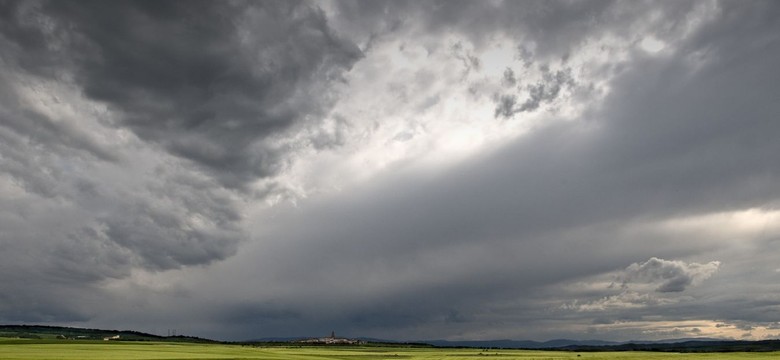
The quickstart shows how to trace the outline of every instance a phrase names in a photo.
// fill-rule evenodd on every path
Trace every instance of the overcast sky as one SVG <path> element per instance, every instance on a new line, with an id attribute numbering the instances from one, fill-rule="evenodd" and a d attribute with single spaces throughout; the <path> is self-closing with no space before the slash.
<path id="1" fill-rule="evenodd" d="M 776 1 L 270 1 L 0 1 L 0 323 L 50 324 L 184 334 L 234 340 L 268 337 L 339 335 L 399 339 L 657 339 L 700 336 L 753 339 L 780 338 L 780 4 Z"/>

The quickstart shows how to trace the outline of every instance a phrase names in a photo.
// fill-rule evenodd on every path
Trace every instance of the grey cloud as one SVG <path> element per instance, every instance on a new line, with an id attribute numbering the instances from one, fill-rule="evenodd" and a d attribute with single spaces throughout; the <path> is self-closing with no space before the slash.
<path id="1" fill-rule="evenodd" d="M 56 243 L 45 244 L 41 247 L 36 246 L 43 232 L 38 230 L 20 229 L 0 211 L 0 223 L 3 227 L 3 233 L 0 237 L 0 245 L 3 249 L 2 259 L 0 269 L 7 277 L 0 282 L 3 290 L 0 294 L 0 321 L 18 323 L 45 322 L 74 322 L 87 321 L 95 315 L 91 308 L 96 303 L 107 300 L 94 285 L 95 279 L 103 279 L 89 270 L 76 273 L 67 268 L 67 262 L 78 262 L 84 264 L 95 262 L 101 263 L 98 271 L 109 271 L 113 265 L 93 256 L 99 254 L 77 254 L 66 252 L 61 254 L 56 251 L 71 249 L 59 247 Z"/>
<path id="2" fill-rule="evenodd" d="M 12 317 L 8 309 L 22 307 L 46 291 L 65 296 L 65 289 L 72 289 L 77 295 L 81 289 L 85 294 L 100 292 L 91 286 L 110 279 L 121 279 L 130 275 L 133 268 L 154 271 L 208 264 L 233 255 L 246 235 L 239 226 L 240 216 L 230 192 L 214 182 L 185 169 L 168 168 L 157 173 L 157 183 L 142 182 L 138 188 L 125 184 L 113 184 L 81 179 L 99 173 L 93 170 L 76 176 L 64 172 L 49 180 L 51 188 L 42 193 L 25 185 L 26 192 L 22 196 L 4 193 L 4 207 L 0 211 L 0 242 L 5 250 L 2 256 L 3 272 L 28 281 L 3 281 L 4 290 L 18 295 L 6 301 L 7 308 L 0 312 L 0 319 Z M 15 172 L 9 172 L 8 161 L 0 161 L 0 167 L 5 173 L 29 183 L 54 163 L 70 160 L 45 153 L 38 154 L 32 149 L 22 147 L 29 154 L 35 154 L 45 161 Z M 81 305 L 63 302 L 45 311 L 53 321 L 66 321 Z M 82 297 L 85 309 L 76 311 L 83 316 L 91 316 L 88 307 L 91 302 Z M 116 171 L 111 163 L 107 170 Z M 0 177 L 0 181 L 7 181 L 9 177 Z M 81 297 L 73 295 L 74 302 Z"/>
<path id="3" fill-rule="evenodd" d="M 255 303 L 239 303 L 219 310 L 222 310 L 214 316 L 221 322 L 227 322 L 245 326 L 254 323 L 261 323 L 267 326 L 271 325 L 284 327 L 285 322 L 293 321 L 301 318 L 302 314 L 291 310 L 285 309 L 284 305 L 269 303 L 253 304 Z"/>
<path id="4" fill-rule="evenodd" d="M 144 265 L 153 269 L 169 269 L 188 265 L 207 264 L 215 260 L 223 259 L 234 253 L 238 242 L 242 237 L 241 232 L 237 229 L 222 228 L 201 230 L 197 229 L 191 229 L 182 217 L 188 214 L 168 211 L 159 211 L 147 205 L 142 205 L 138 207 L 132 206 L 128 209 L 124 209 L 127 213 L 119 212 L 107 218 L 99 219 L 106 229 L 104 235 L 120 246 L 130 250 L 141 258 Z"/>
<path id="5" fill-rule="evenodd" d="M 681 261 L 673 261 L 661 259 L 653 257 L 642 263 L 635 263 L 626 268 L 625 272 L 620 276 L 623 286 L 625 287 L 632 283 L 649 283 L 658 285 L 656 291 L 661 292 L 679 292 L 683 291 L 688 287 L 704 280 L 713 275 L 717 270 L 721 262 L 713 261 L 705 264 L 693 263 L 685 263 Z"/>
<path id="6" fill-rule="evenodd" d="M 84 129 L 81 129 L 66 118 L 51 118 L 30 107 L 29 100 L 25 100 L 18 94 L 22 91 L 35 92 L 46 92 L 45 86 L 42 90 L 14 79 L 13 68 L 1 67 L 0 72 L 0 101 L 4 106 L 0 107 L 0 149 L 3 155 L 0 159 L 1 170 L 12 177 L 29 191 L 47 197 L 54 197 L 62 195 L 60 190 L 63 173 L 68 171 L 68 163 L 53 161 L 49 153 L 58 154 L 72 158 L 72 163 L 89 162 L 94 160 L 115 163 L 121 160 L 119 153 L 99 140 L 97 136 Z M 59 101 L 52 96 L 46 100 Z"/>
<path id="7" fill-rule="evenodd" d="M 358 48 L 332 34 L 322 12 L 309 4 L 298 2 L 226 3 L 171 1 L 156 3 L 128 1 L 109 4 L 97 1 L 87 3 L 45 2 L 39 7 L 25 12 L 23 3 L 5 12 L 11 24 L 5 27 L 5 39 L 23 50 L 15 61 L 26 64 L 26 56 L 36 54 L 50 62 L 45 68 L 72 69 L 76 81 L 90 98 L 105 102 L 122 114 L 118 123 L 129 128 L 144 140 L 159 144 L 178 156 L 194 161 L 229 186 L 241 186 L 254 178 L 274 174 L 283 159 L 283 154 L 263 144 L 264 139 L 309 116 L 321 116 L 327 109 L 329 101 L 323 94 L 360 56 Z M 27 67 L 30 72 L 43 76 L 49 75 L 40 67 Z M 42 26 L 43 21 L 55 30 L 50 31 Z"/>
<path id="8" fill-rule="evenodd" d="M 318 150 L 338 148 L 346 143 L 349 132 L 350 124 L 347 120 L 339 116 L 335 116 L 333 120 L 332 125 L 327 128 L 319 126 L 315 133 L 311 136 L 310 141 L 313 148 Z"/>
<path id="9" fill-rule="evenodd" d="M 101 243 L 105 237 L 125 251 L 129 251 L 136 257 L 132 265 L 161 270 L 191 265 L 202 265 L 223 259 L 235 253 L 238 245 L 246 236 L 239 225 L 241 218 L 230 193 L 220 187 L 212 180 L 197 176 L 182 169 L 161 170 L 157 175 L 162 179 L 147 186 L 147 192 L 131 201 L 120 201 L 103 215 L 95 218 L 95 228 L 101 229 L 91 238 Z"/>
<path id="10" fill-rule="evenodd" d="M 740 324 L 736 325 L 736 328 L 740 330 L 749 331 L 753 330 L 756 328 L 750 324 L 744 323 L 745 324 Z"/>
<path id="11" fill-rule="evenodd" d="M 464 50 L 463 45 L 459 42 L 452 46 L 453 55 L 456 59 L 460 60 L 463 66 L 464 70 L 464 77 L 468 75 L 472 71 L 479 71 L 481 67 L 481 63 L 478 57 L 466 50 Z"/>
<path id="12" fill-rule="evenodd" d="M 81 307 L 74 299 L 85 300 L 85 294 L 79 292 L 95 290 L 81 287 L 47 286 L 48 287 L 29 290 L 20 295 L 0 295 L 2 302 L 0 306 L 0 319 L 5 323 L 36 323 L 59 322 L 81 322 L 90 319 L 93 315 Z M 11 285 L 18 285 L 9 288 L 16 289 L 23 288 L 18 284 L 7 284 Z M 57 294 L 56 298 L 51 294 Z"/>
<path id="13" fill-rule="evenodd" d="M 105 233 L 93 227 L 86 226 L 76 231 L 60 235 L 64 237 L 51 244 L 51 253 L 46 254 L 47 258 L 53 259 L 45 268 L 51 278 L 63 283 L 87 283 L 96 282 L 108 278 L 121 278 L 128 275 L 133 265 L 135 254 L 108 237 Z"/>
<path id="14" fill-rule="evenodd" d="M 56 180 L 56 172 L 39 171 L 48 167 L 41 164 L 41 158 L 34 161 L 28 161 L 28 154 L 24 152 L 25 147 L 21 146 L 23 143 L 18 137 L 16 133 L 5 131 L 0 126 L 0 137 L 3 141 L 0 145 L 3 151 L 2 168 L 3 172 L 14 179 L 15 183 L 19 184 L 28 191 L 34 193 L 47 197 L 55 197 L 58 193 L 56 190 L 58 183 Z"/>
<path id="15" fill-rule="evenodd" d="M 503 75 L 502 81 L 502 85 L 509 88 L 514 87 L 517 83 L 517 79 L 516 79 L 514 71 L 510 68 L 506 68 Z"/>
<path id="16" fill-rule="evenodd" d="M 543 70 L 543 82 L 528 86 L 529 99 L 521 105 L 517 112 L 532 111 L 537 109 L 543 102 L 551 102 L 557 98 L 563 86 L 574 86 L 574 82 L 572 79 L 569 69 L 558 71 L 553 74 L 545 68 Z"/>
<path id="17" fill-rule="evenodd" d="M 13 276 L 1 282 L 4 295 L 0 309 L 0 321 L 51 322 L 85 321 L 95 316 L 94 305 L 106 301 L 97 285 L 107 280 L 125 278 L 135 269 L 163 270 L 185 266 L 207 264 L 234 254 L 238 243 L 247 236 L 237 227 L 240 218 L 228 191 L 212 180 L 196 180 L 204 176 L 184 166 L 179 168 L 173 159 L 166 170 L 157 173 L 154 180 L 143 179 L 144 175 L 135 173 L 133 160 L 140 157 L 133 146 L 114 146 L 109 152 L 114 158 L 103 158 L 77 141 L 70 141 L 66 131 L 61 131 L 67 122 L 63 121 L 54 128 L 42 127 L 35 122 L 49 123 L 49 119 L 14 111 L 14 102 L 6 99 L 0 130 L 0 197 L 3 205 L 0 209 L 0 243 L 3 249 L 0 259 L 2 272 Z M 192 218 L 207 218 L 201 228 L 193 227 Z M 26 122 L 26 126 L 14 126 Z"/>
<path id="18" fill-rule="evenodd" d="M 46 146 L 58 151 L 79 151 L 84 154 L 93 156 L 101 160 L 114 162 L 119 160 L 118 155 L 106 146 L 100 144 L 89 134 L 74 127 L 64 121 L 54 121 L 46 116 L 31 110 L 23 109 L 17 109 L 13 112 L 8 111 L 2 114 L 2 125 L 12 131 L 18 136 L 28 136 L 34 141 L 42 146 Z M 12 103 L 12 99 L 8 99 L 3 103 Z"/>
<path id="19" fill-rule="evenodd" d="M 9 242 L 23 242 L 29 252 L 50 260 L 42 267 L 51 278 L 64 282 L 90 282 L 126 276 L 132 267 L 145 266 L 156 269 L 177 268 L 184 265 L 206 264 L 233 254 L 239 241 L 245 237 L 238 225 L 240 218 L 227 190 L 185 166 L 168 168 L 157 172 L 155 180 L 149 180 L 138 189 L 127 192 L 127 187 L 140 176 L 124 168 L 135 156 L 133 148 L 114 147 L 102 158 L 99 149 L 84 148 L 84 142 L 69 141 L 68 120 L 63 120 L 50 128 L 51 120 L 41 115 L 31 116 L 29 112 L 14 111 L 12 97 L 3 99 L 9 104 L 0 125 L 0 162 L 1 180 L 22 189 L 24 196 L 5 193 L 0 196 L 10 196 L 5 203 L 12 215 L 0 220 L 3 230 L 0 239 Z M 39 227 L 41 232 L 35 239 L 21 240 L 29 237 L 24 228 Z M 129 177 L 113 184 L 110 173 L 123 173 Z M 206 223 L 199 228 L 192 225 L 192 218 L 204 218 Z M 28 271 L 33 264 L 18 263 L 15 271 Z M 27 221 L 26 225 L 17 223 L 18 216 Z M 84 130 L 72 128 L 77 132 L 93 136 Z"/>
<path id="20" fill-rule="evenodd" d="M 468 321 L 468 318 L 463 315 L 456 310 L 452 309 L 450 309 L 445 317 L 444 321 L 450 323 L 463 323 Z"/>
<path id="21" fill-rule="evenodd" d="M 534 111 L 538 109 L 541 105 L 549 103 L 558 98 L 562 89 L 574 87 L 576 84 L 572 77 L 570 69 L 560 70 L 552 73 L 547 66 L 541 66 L 542 77 L 542 81 L 526 86 L 526 95 L 527 99 L 521 104 L 517 106 L 517 96 L 513 94 L 503 95 L 498 98 L 498 102 L 494 116 L 499 117 L 509 118 L 519 113 Z M 505 72 L 503 82 L 507 83 L 507 72 Z M 511 74 L 512 82 L 514 84 L 514 76 Z"/>
<path id="22" fill-rule="evenodd" d="M 498 118 L 500 116 L 506 118 L 512 117 L 515 113 L 515 106 L 517 102 L 517 97 L 512 94 L 507 95 L 501 95 L 498 99 L 498 104 L 495 110 L 494 117 Z"/>

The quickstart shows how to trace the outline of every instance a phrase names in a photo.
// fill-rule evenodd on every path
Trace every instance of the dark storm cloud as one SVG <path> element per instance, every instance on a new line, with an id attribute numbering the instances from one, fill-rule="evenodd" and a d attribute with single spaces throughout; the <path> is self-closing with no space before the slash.
<path id="1" fill-rule="evenodd" d="M 322 95 L 361 54 L 356 47 L 332 34 L 322 12 L 309 4 L 285 1 L 254 3 L 232 2 L 170 1 L 160 2 L 132 1 L 112 2 L 93 1 L 89 2 L 46 2 L 35 4 L 9 2 L 4 4 L 4 38 L 15 55 L 10 59 L 31 73 L 44 76 L 70 69 L 87 97 L 104 102 L 121 113 L 118 125 L 126 126 L 144 140 L 159 144 L 178 156 L 194 161 L 229 186 L 241 186 L 257 177 L 273 174 L 281 164 L 284 155 L 263 142 L 268 136 L 310 116 L 321 116 L 328 106 L 328 98 Z"/>

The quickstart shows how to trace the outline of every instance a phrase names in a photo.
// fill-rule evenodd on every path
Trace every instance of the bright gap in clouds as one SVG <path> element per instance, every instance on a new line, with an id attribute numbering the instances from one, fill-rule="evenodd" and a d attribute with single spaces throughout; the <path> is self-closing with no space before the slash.
<path id="1" fill-rule="evenodd" d="M 451 37 L 440 41 L 429 39 L 380 42 L 374 45 L 361 62 L 357 63 L 346 77 L 347 86 L 337 89 L 341 99 L 331 111 L 329 122 L 337 124 L 337 130 L 322 129 L 320 122 L 302 130 L 310 137 L 300 138 L 301 129 L 295 129 L 289 138 L 279 138 L 280 143 L 298 142 L 301 149 L 287 172 L 279 176 L 279 180 L 284 186 L 296 189 L 299 195 L 346 188 L 356 181 L 365 181 L 384 171 L 398 167 L 439 167 L 457 163 L 487 147 L 492 148 L 523 134 L 531 127 L 533 120 L 522 115 L 510 120 L 495 119 L 492 115 L 495 104 L 491 94 L 500 90 L 495 84 L 503 76 L 504 66 L 497 71 L 493 66 L 518 64 L 508 42 L 487 50 L 485 54 L 477 54 L 461 39 Z M 313 138 L 320 135 L 340 139 L 340 146 L 331 148 L 318 148 Z M 306 174 L 317 172 L 316 178 Z"/>
<path id="2" fill-rule="evenodd" d="M 584 111 L 597 105 L 608 92 L 603 89 L 595 90 L 594 83 L 608 81 L 609 77 L 593 71 L 609 60 L 600 53 L 585 51 L 574 53 L 564 59 L 535 62 L 533 56 L 510 39 L 498 38 L 476 47 L 463 37 L 450 35 L 443 37 L 407 37 L 400 40 L 376 41 L 345 77 L 345 86 L 336 88 L 340 99 L 333 108 L 324 123 L 304 124 L 277 138 L 277 147 L 294 147 L 296 155 L 286 170 L 279 174 L 273 183 L 289 191 L 287 199 L 347 188 L 353 183 L 367 181 L 384 172 L 407 168 L 444 169 L 477 154 L 491 151 L 537 128 L 545 128 L 564 121 L 580 121 Z M 503 97 L 515 98 L 511 115 L 498 116 L 496 102 Z M 267 187 L 270 179 L 262 179 L 257 184 L 262 188 Z M 318 142 L 325 140 L 336 144 L 322 147 Z"/>

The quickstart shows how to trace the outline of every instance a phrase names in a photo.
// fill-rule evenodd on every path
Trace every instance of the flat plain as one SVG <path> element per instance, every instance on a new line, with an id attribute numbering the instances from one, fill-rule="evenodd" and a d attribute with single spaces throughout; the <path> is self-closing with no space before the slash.
<path id="1" fill-rule="evenodd" d="M 594 359 L 683 359 L 687 360 L 706 359 L 780 359 L 780 352 L 728 353 L 678 353 L 644 352 L 581 352 L 522 350 L 500 350 L 399 347 L 385 346 L 367 346 L 311 347 L 279 346 L 261 347 L 236 345 L 151 342 L 126 342 L 47 340 L 0 339 L 0 359 L 21 360 L 120 359 L 136 360 L 147 359 L 254 359 L 285 360 L 333 359 L 358 360 L 398 359 L 415 360 L 432 360 L 436 359 L 459 360 L 495 359 L 500 360 L 519 359 L 523 360 Z"/>

